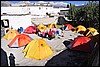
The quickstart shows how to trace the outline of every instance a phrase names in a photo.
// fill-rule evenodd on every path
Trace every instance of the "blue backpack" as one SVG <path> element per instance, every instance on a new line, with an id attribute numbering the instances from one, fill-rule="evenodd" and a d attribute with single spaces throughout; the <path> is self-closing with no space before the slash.
<path id="1" fill-rule="evenodd" d="M 59 31 L 56 31 L 56 35 L 59 34 Z"/>
<path id="2" fill-rule="evenodd" d="M 20 32 L 23 32 L 23 27 L 20 27 Z"/>

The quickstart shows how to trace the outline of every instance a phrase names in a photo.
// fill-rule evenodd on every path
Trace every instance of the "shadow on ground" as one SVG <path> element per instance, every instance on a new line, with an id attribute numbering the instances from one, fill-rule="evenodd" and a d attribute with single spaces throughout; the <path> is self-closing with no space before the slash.
<path id="1" fill-rule="evenodd" d="M 52 58 L 44 65 L 46 66 L 82 66 L 84 64 L 87 57 L 88 53 L 76 51 L 65 49 L 67 50 L 65 50 Z"/>

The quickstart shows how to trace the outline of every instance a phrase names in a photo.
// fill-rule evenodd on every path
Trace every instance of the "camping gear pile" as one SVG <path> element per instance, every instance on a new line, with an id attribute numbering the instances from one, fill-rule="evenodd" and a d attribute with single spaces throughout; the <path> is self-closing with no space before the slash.
<path id="1" fill-rule="evenodd" d="M 54 38 L 58 35 L 64 35 L 62 33 L 62 29 L 59 29 L 57 25 L 56 24 L 52 22 L 53 23 L 48 24 L 47 27 L 45 25 L 41 24 L 39 24 L 37 28 L 38 28 L 38 36 L 43 37 L 41 38 L 46 38 L 50 40 Z"/>

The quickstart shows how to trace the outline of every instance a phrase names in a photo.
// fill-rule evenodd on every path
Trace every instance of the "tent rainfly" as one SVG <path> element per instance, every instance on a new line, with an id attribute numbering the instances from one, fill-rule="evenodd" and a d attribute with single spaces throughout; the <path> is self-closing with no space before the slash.
<path id="1" fill-rule="evenodd" d="M 24 57 L 26 58 L 30 58 L 38 60 L 41 60 L 47 58 L 54 53 L 51 48 L 45 41 L 46 40 L 40 39 L 34 39 L 36 40 L 32 40 L 26 47 L 23 51 L 25 55 Z"/>
<path id="2" fill-rule="evenodd" d="M 8 45 L 8 46 L 13 48 L 14 47 L 19 47 L 27 45 L 30 41 L 31 42 L 32 39 L 30 38 L 31 37 L 25 34 L 20 34 L 16 36 Z"/>

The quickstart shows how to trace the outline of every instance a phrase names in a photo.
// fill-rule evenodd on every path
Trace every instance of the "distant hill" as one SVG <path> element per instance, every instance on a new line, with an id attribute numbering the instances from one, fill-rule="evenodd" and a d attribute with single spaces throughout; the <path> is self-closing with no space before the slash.
<path id="1" fill-rule="evenodd" d="M 36 1 L 38 2 L 34 2 L 41 5 L 42 4 L 43 5 L 48 4 L 54 7 L 55 8 L 57 8 L 61 7 L 63 8 L 67 7 L 68 3 L 60 2 L 48 2 L 40 1 Z M 13 3 L 12 3 L 8 1 L 1 1 L 1 8 L 2 6 L 7 7 L 12 6 Z M 33 5 L 35 4 L 29 1 L 20 1 L 17 3 L 15 4 L 24 4 Z"/>

